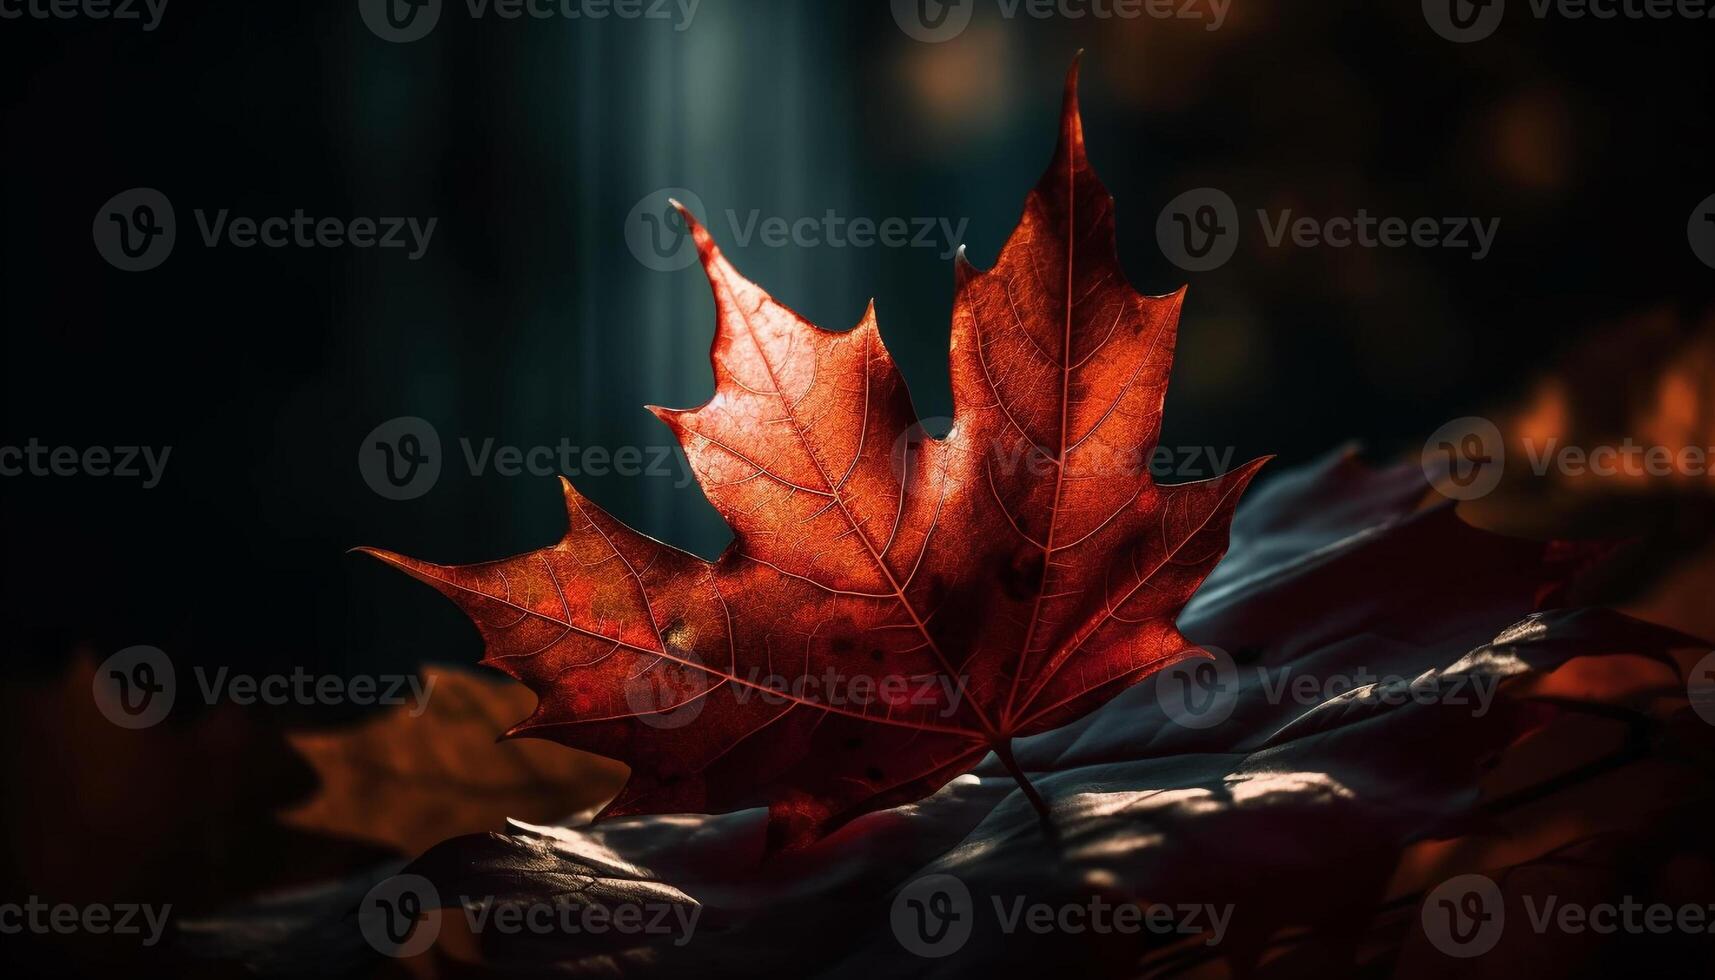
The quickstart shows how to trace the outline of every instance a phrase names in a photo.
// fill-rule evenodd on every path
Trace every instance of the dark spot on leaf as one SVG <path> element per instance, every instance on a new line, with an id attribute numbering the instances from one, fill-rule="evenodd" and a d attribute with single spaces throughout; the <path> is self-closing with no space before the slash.
<path id="1" fill-rule="evenodd" d="M 934 575 L 931 580 L 928 594 L 925 604 L 925 608 L 938 608 L 945 600 L 952 586 L 945 575 Z"/>
<path id="2" fill-rule="evenodd" d="M 1045 564 L 1045 556 L 1037 549 L 1015 555 L 1015 559 L 998 572 L 1000 588 L 1011 598 L 1022 602 L 1030 601 L 1040 585 Z"/>

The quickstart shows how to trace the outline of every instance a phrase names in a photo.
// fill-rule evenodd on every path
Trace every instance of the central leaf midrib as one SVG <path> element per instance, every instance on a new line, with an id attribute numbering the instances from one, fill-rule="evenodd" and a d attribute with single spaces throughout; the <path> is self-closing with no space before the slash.
<path id="1" fill-rule="evenodd" d="M 897 602 L 906 613 L 935 656 L 945 676 L 952 678 L 956 675 L 949 661 L 906 596 L 898 581 L 847 507 L 840 489 L 834 485 L 821 461 L 810 444 L 792 404 L 779 380 L 751 322 L 749 314 L 735 301 L 726 279 L 726 271 L 721 272 L 721 283 L 730 309 L 736 310 L 744 325 L 746 334 L 755 349 L 800 444 L 851 530 L 863 544 L 872 561 L 885 578 Z M 998 738 L 995 728 L 976 701 L 968 701 L 977 721 L 991 740 Z M 868 371 L 868 355 L 866 350 L 864 378 L 865 390 L 864 422 L 867 428 L 867 419 L 870 382 Z M 908 489 L 901 484 L 901 508 Z M 926 550 L 931 544 L 926 539 L 923 546 Z M 861 444 L 856 451 L 861 455 Z"/>
<path id="2" fill-rule="evenodd" d="M 1033 601 L 1031 615 L 1013 673 L 1003 717 L 1003 725 L 1010 725 L 1019 683 L 1025 670 L 1038 625 L 1055 549 L 1054 545 L 1064 481 L 1069 413 L 1069 386 L 1071 371 L 1071 346 L 1076 230 L 1075 146 L 1067 139 L 1066 185 L 1067 203 L 1066 212 L 1064 306 L 1062 341 L 1060 354 L 1061 378 L 1059 406 L 1060 421 L 1055 460 L 1056 477 L 1053 499 L 1050 506 L 1048 530 L 1039 546 L 1043 552 L 1042 571 Z"/>

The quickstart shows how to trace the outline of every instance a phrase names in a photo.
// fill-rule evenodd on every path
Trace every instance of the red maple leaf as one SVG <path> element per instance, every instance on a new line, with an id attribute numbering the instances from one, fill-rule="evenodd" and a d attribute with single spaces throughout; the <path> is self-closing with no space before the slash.
<path id="1" fill-rule="evenodd" d="M 627 762 L 632 776 L 600 816 L 768 808 L 774 846 L 804 845 L 863 813 L 923 798 L 995 751 L 1039 811 L 1048 811 L 1011 755 L 1010 740 L 1061 726 L 1175 660 L 1200 654 L 1175 629 L 1176 614 L 1225 552 L 1233 508 L 1263 459 L 1207 482 L 1157 486 L 1146 468 L 1158 440 L 1183 292 L 1147 298 L 1128 285 L 1115 256 L 1113 202 L 1086 160 L 1074 66 L 1067 79 L 1058 150 L 993 269 L 980 272 L 959 256 L 951 351 L 954 424 L 944 439 L 926 438 L 870 309 L 856 328 L 842 334 L 816 328 L 737 273 L 702 227 L 685 214 L 713 289 L 719 319 L 712 354 L 716 395 L 697 410 L 652 409 L 678 436 L 706 495 L 734 529 L 733 543 L 712 563 L 630 530 L 564 484 L 570 528 L 557 545 L 503 561 L 452 567 L 371 551 L 450 596 L 476 622 L 487 644 L 485 661 L 534 689 L 539 707 L 507 735 L 544 737 Z"/>

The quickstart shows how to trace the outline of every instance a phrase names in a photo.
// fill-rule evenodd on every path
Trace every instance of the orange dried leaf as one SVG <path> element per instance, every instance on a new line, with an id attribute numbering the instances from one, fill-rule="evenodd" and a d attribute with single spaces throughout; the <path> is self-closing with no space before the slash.
<path id="1" fill-rule="evenodd" d="M 397 706 L 346 730 L 289 733 L 288 740 L 316 771 L 321 785 L 314 796 L 280 817 L 284 824 L 337 837 L 365 840 L 412 856 L 449 837 L 493 829 L 509 818 L 546 823 L 607 802 L 624 782 L 624 767 L 600 757 L 525 741 L 495 742 L 494 731 L 531 707 L 531 693 L 503 679 L 478 676 L 455 670 L 425 668 L 428 696 L 421 709 Z"/>

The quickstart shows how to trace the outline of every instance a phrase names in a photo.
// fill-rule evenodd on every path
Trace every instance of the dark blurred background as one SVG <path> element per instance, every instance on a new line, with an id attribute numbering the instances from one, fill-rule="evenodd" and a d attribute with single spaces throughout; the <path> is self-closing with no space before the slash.
<path id="1" fill-rule="evenodd" d="M 849 327 L 870 298 L 924 418 L 950 412 L 946 367 L 954 227 L 979 265 L 992 261 L 1053 148 L 1062 75 L 1080 48 L 1088 151 L 1117 201 L 1120 256 L 1135 286 L 1154 293 L 1190 283 L 1163 444 L 1299 463 L 1356 439 L 1378 458 L 1410 456 L 1449 418 L 1545 403 L 1538 376 L 1560 376 L 1548 405 L 1615 399 L 1612 434 L 1657 432 L 1635 421 L 1664 404 L 1678 440 L 1694 392 L 1715 389 L 1715 343 L 1704 344 L 1702 384 L 1655 381 L 1711 309 L 1715 276 L 1687 239 L 1712 196 L 1710 21 L 1538 18 L 1519 0 L 1489 38 L 1458 45 L 1437 34 L 1418 0 L 1222 0 L 1218 31 L 1207 0 L 1172 0 L 1191 18 L 1002 17 L 1003 0 L 965 0 L 975 16 L 954 38 L 929 44 L 901 27 L 898 10 L 958 17 L 959 4 L 724 0 L 661 4 L 662 17 L 507 19 L 448 0 L 427 36 L 396 44 L 366 25 L 359 0 L 267 4 L 170 0 L 157 23 L 10 16 L 46 0 L 0 0 L 0 400 L 0 447 L 171 447 L 161 484 L 111 477 L 0 476 L 0 608 L 6 628 L 0 683 L 0 771 L 13 804 L 0 811 L 0 898 L 171 900 L 208 909 L 286 883 L 330 880 L 421 849 L 411 841 L 273 819 L 318 791 L 302 744 L 288 750 L 280 730 L 355 720 L 349 705 L 210 710 L 188 695 L 190 667 L 350 676 L 479 659 L 475 629 L 431 591 L 347 550 L 367 543 L 446 563 L 498 558 L 556 541 L 564 520 L 553 478 L 471 472 L 464 447 L 638 449 L 653 464 L 670 439 L 642 405 L 696 406 L 709 396 L 713 307 L 700 270 L 650 251 L 668 192 L 688 194 L 739 269 L 820 325 Z M 1254 214 L 1466 218 L 1500 222 L 1493 249 L 1268 247 Z M 675 461 L 646 475 L 577 475 L 578 486 L 628 524 L 710 557 L 728 532 Z M 436 226 L 419 261 L 399 249 L 204 246 L 197 217 L 410 217 Z M 168 651 L 182 688 L 170 723 L 141 734 L 104 723 L 89 696 L 94 662 L 140 643 Z M 1216 270 L 1186 273 L 1165 258 L 1155 228 L 1169 200 L 1205 186 L 1227 192 L 1244 220 L 1235 256 Z M 132 188 L 155 188 L 174 206 L 178 240 L 158 268 L 121 272 L 96 247 L 108 202 Z M 934 222 L 928 247 L 773 246 L 751 222 L 824 218 Z M 420 418 L 439 439 L 440 477 L 396 500 L 374 474 L 376 430 L 396 442 L 403 417 Z M 445 835 L 495 826 L 501 817 L 559 818 L 444 785 L 442 798 L 496 809 L 448 815 Z M 379 751 L 437 753 L 451 734 L 403 726 L 374 740 Z M 529 708 L 500 701 L 458 721 L 479 744 Z M 371 808 L 380 791 L 346 806 L 359 831 L 402 821 Z M 54 957 L 92 956 L 86 937 L 62 938 Z M 1651 533 L 1685 539 L 1677 516 Z"/>
<path id="2" fill-rule="evenodd" d="M 712 305 L 700 271 L 648 269 L 625 245 L 632 206 L 666 186 L 695 190 L 737 267 L 820 325 L 849 327 L 871 297 L 923 416 L 950 411 L 945 366 L 953 274 L 944 247 L 741 246 L 723 215 L 965 218 L 972 260 L 990 262 L 1052 149 L 1060 79 L 1075 51 L 1087 47 L 1082 93 L 1092 159 L 1116 198 L 1124 268 L 1147 293 L 1191 283 L 1164 444 L 1230 446 L 1297 462 L 1354 437 L 1385 451 L 1505 396 L 1583 335 L 1644 308 L 1701 309 L 1713 279 L 1685 240 L 1690 210 L 1712 191 L 1707 24 L 1676 21 L 1538 21 L 1520 9 L 1489 39 L 1459 46 L 1433 33 L 1416 3 L 1235 1 L 1217 32 L 1206 19 L 1006 19 L 986 0 L 957 39 L 929 44 L 904 34 L 887 4 L 702 0 L 691 19 L 477 19 L 455 2 L 425 39 L 390 44 L 365 27 L 354 0 L 248 3 L 172 0 L 153 32 L 119 21 L 1 21 L 0 306 L 7 370 L 0 444 L 172 446 L 163 483 L 45 476 L 0 479 L 0 584 L 12 670 L 53 668 L 73 648 L 155 644 L 190 662 L 357 670 L 479 656 L 476 635 L 445 602 L 345 549 L 371 543 L 446 562 L 491 559 L 556 540 L 563 520 L 552 478 L 470 473 L 457 439 L 517 446 L 661 446 L 670 441 L 641 404 L 694 405 L 708 396 Z M 1485 216 L 1502 220 L 1493 252 L 1481 262 L 1456 249 L 1270 249 L 1249 217 L 1259 207 L 1312 215 Z M 193 214 L 437 217 L 429 250 L 203 247 Z M 726 530 L 676 464 L 671 475 L 581 477 L 580 486 L 628 523 L 701 554 L 718 553 Z M 1166 200 L 1204 184 L 1226 189 L 1250 223 L 1237 256 L 1218 271 L 1187 276 L 1162 258 L 1153 231 Z M 112 269 L 90 242 L 95 211 L 130 186 L 158 188 L 177 208 L 178 244 L 166 263 L 143 274 Z M 434 490 L 404 502 L 372 494 L 356 464 L 365 433 L 401 414 L 430 420 L 447 458 Z"/>
<path id="3" fill-rule="evenodd" d="M 737 242 L 726 216 L 969 219 L 965 240 L 978 265 L 991 261 L 1052 150 L 1060 80 L 1076 50 L 1086 48 L 1082 102 L 1092 159 L 1117 199 L 1121 256 L 1135 285 L 1153 293 L 1191 282 L 1164 441 L 1301 461 L 1355 438 L 1383 453 L 1413 449 L 1442 422 L 1505 400 L 1582 337 L 1641 310 L 1693 315 L 1709 301 L 1712 275 L 1687 246 L 1687 218 L 1712 191 L 1708 22 L 1536 19 L 1522 3 L 1487 40 L 1461 46 L 1436 35 L 1417 2 L 1234 0 L 1219 31 L 1206 19 L 1004 19 L 987 0 L 956 39 L 926 44 L 902 31 L 887 3 L 702 0 L 691 19 L 503 19 L 450 1 L 428 37 L 392 44 L 365 26 L 355 0 L 262 4 L 172 0 L 155 31 L 119 21 L 0 19 L 0 311 L 7 365 L 0 445 L 172 446 L 164 480 L 0 478 L 0 583 L 9 673 L 52 674 L 79 648 L 101 657 L 134 643 L 160 646 L 181 663 L 340 672 L 476 660 L 478 638 L 448 603 L 346 548 L 370 543 L 449 563 L 499 557 L 554 541 L 563 521 L 552 478 L 470 473 L 459 445 L 663 447 L 668 437 L 642 404 L 696 405 L 708 397 L 712 306 L 700 271 L 651 269 L 627 247 L 627 216 L 664 188 L 692 189 L 737 266 L 818 324 L 850 326 L 870 297 L 924 417 L 950 411 L 945 366 L 953 271 L 939 233 L 933 247 L 783 247 Z M 1258 207 L 1312 215 L 1475 216 L 1501 219 L 1493 254 L 1478 262 L 1459 249 L 1268 248 L 1250 216 Z M 389 249 L 204 247 L 193 212 L 242 216 L 410 216 L 438 221 L 421 261 Z M 629 524 L 708 556 L 724 546 L 726 530 L 675 463 L 669 476 L 579 477 L 579 486 Z M 1248 225 L 1235 258 L 1213 273 L 1181 273 L 1156 246 L 1156 217 L 1171 197 L 1207 185 L 1230 193 Z M 92 244 L 92 220 L 108 199 L 132 187 L 156 187 L 176 206 L 178 245 L 159 269 L 123 273 Z M 397 416 L 421 416 L 440 434 L 445 466 L 432 491 L 401 502 L 371 491 L 357 465 L 366 433 Z"/>

